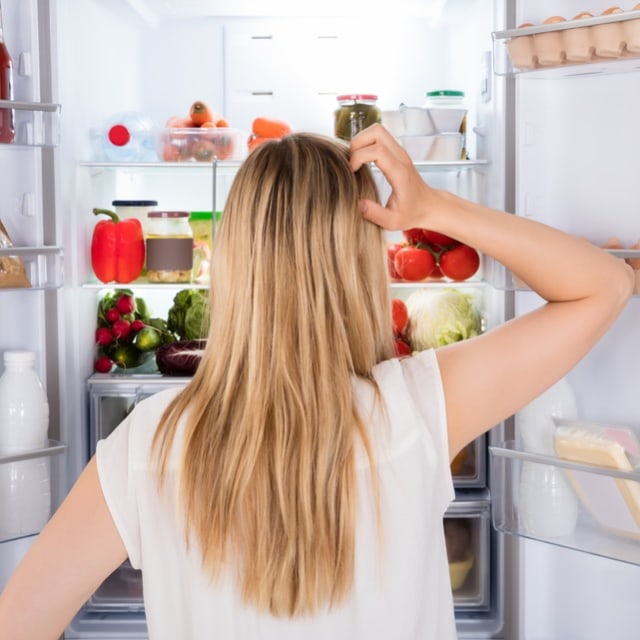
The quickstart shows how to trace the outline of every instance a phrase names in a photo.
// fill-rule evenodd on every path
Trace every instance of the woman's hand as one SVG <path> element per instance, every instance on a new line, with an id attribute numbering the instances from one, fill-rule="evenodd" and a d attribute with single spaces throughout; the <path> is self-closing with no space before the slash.
<path id="1" fill-rule="evenodd" d="M 361 210 L 365 218 L 387 230 L 401 230 L 418 227 L 428 229 L 429 210 L 438 198 L 438 193 L 427 185 L 415 168 L 412 161 L 405 150 L 385 128 L 378 124 L 374 124 L 356 135 L 351 142 L 351 167 L 356 172 L 363 164 L 374 163 L 381 170 L 391 186 L 391 194 L 385 206 L 369 200 L 361 200 Z"/>

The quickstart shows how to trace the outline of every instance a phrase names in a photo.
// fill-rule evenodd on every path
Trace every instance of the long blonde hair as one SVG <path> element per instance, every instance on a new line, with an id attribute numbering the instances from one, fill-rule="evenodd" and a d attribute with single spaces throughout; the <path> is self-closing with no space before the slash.
<path id="1" fill-rule="evenodd" d="M 356 506 L 355 447 L 358 441 L 372 458 L 366 429 L 356 409 L 352 387 L 354 375 L 373 383 L 373 365 L 394 355 L 384 237 L 380 228 L 364 220 L 358 210 L 358 198 L 377 199 L 376 185 L 367 166 L 353 174 L 348 164 L 348 147 L 334 140 L 311 134 L 298 133 L 258 147 L 240 167 L 232 185 L 214 243 L 210 287 L 210 331 L 204 356 L 192 381 L 166 410 L 154 440 L 162 485 L 178 422 L 185 419 L 179 490 L 186 517 L 188 542 L 195 534 L 206 570 L 214 579 L 226 568 L 235 568 L 244 600 L 279 617 L 309 614 L 343 600 L 353 585 Z"/>

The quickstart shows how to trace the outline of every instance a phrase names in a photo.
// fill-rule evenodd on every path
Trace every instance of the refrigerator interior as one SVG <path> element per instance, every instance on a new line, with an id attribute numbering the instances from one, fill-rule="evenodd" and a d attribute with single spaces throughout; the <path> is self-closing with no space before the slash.
<path id="1" fill-rule="evenodd" d="M 376 92 L 382 109 L 421 105 L 428 89 L 452 88 L 464 90 L 469 111 L 467 145 L 471 159 L 482 160 L 471 168 L 426 168 L 425 180 L 496 207 L 504 207 L 503 80 L 492 75 L 490 32 L 504 25 L 504 7 L 497 0 L 459 0 L 395 3 L 393 13 L 364 2 L 325 4 L 322 9 L 297 7 L 293 17 L 285 1 L 269 3 L 269 16 L 261 4 L 248 1 L 209 3 L 192 0 L 3 0 L 7 41 L 23 62 L 15 86 L 15 99 L 35 101 L 62 105 L 59 117 L 60 145 L 47 140 L 31 148 L 1 149 L 4 216 L 17 245 L 55 247 L 51 277 L 41 291 L 0 291 L 0 295 L 21 313 L 0 317 L 0 348 L 28 345 L 36 351 L 53 410 L 51 434 L 66 443 L 66 475 L 59 479 L 64 489 L 70 487 L 93 451 L 95 422 L 88 379 L 92 379 L 96 304 L 105 287 L 96 283 L 90 270 L 89 245 L 94 224 L 93 207 L 111 208 L 112 199 L 157 198 L 160 208 L 188 210 L 222 210 L 235 167 L 202 163 L 128 165 L 105 162 L 96 141 L 109 115 L 130 110 L 141 111 L 162 126 L 170 115 L 185 114 L 194 99 L 205 100 L 248 136 L 254 116 L 263 115 L 285 118 L 296 128 L 332 135 L 337 93 Z M 474 547 L 480 562 L 455 598 L 461 638 L 503 638 L 502 542 L 489 527 L 490 482 L 485 438 L 470 447 L 473 464 L 462 469 L 456 481 L 458 496 L 450 517 L 470 520 Z M 107 590 L 97 607 L 83 611 L 66 634 L 69 638 L 144 637 L 137 591 L 130 597 L 131 611 L 111 611 L 112 591 Z M 481 302 L 485 327 L 503 320 L 503 293 L 480 283 L 471 286 Z M 135 290 L 147 300 L 156 316 L 164 314 L 179 286 L 145 286 Z M 20 545 L 0 544 L 3 571 L 19 556 L 29 540 Z M 50 33 L 53 46 L 31 67 L 23 53 L 47 45 Z M 40 15 L 40 30 L 33 29 L 34 14 Z M 401 297 L 408 293 L 401 285 L 393 291 Z M 129 391 L 115 393 L 116 405 Z M 432 18 L 431 5 L 442 11 Z M 124 586 L 116 584 L 116 601 Z M 123 380 L 135 388 L 139 381 Z"/>
<path id="2" fill-rule="evenodd" d="M 589 63 L 526 70 L 512 74 L 515 102 L 515 213 L 546 223 L 602 246 L 615 236 L 623 248 L 629 248 L 640 239 L 637 217 L 640 192 L 634 172 L 636 151 L 640 143 L 640 126 L 637 120 L 640 62 L 636 53 L 628 59 L 602 58 Z M 638 541 L 624 537 L 604 537 L 601 529 L 592 551 L 583 551 L 579 534 L 584 532 L 580 519 L 575 535 L 549 540 L 550 544 L 522 537 L 514 537 L 517 595 L 518 637 L 536 640 L 563 638 L 570 640 L 592 640 L 605 637 L 638 637 L 636 609 L 632 595 L 640 586 L 640 570 L 634 550 Z M 597 346 L 566 376 L 576 396 L 580 420 L 591 424 L 628 425 L 637 429 L 639 410 L 633 362 L 640 338 L 637 320 L 639 298 L 635 294 L 621 316 Z M 605 0 L 594 0 L 588 5 L 577 0 L 559 2 L 526 0 L 517 2 L 511 28 L 526 22 L 540 25 L 548 16 L 561 15 L 568 20 L 585 9 L 597 17 L 611 5 Z M 515 314 L 523 314 L 539 305 L 542 301 L 529 291 L 515 292 Z M 580 518 L 589 516 L 581 504 Z M 522 449 L 516 428 L 515 444 Z M 632 10 L 632 2 L 620 8 Z"/>

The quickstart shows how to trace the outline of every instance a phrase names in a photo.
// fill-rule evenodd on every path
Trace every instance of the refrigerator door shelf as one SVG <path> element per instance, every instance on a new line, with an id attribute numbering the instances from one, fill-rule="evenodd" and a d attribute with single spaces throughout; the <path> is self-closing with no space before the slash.
<path id="1" fill-rule="evenodd" d="M 640 471 L 624 471 L 572 461 L 559 457 L 530 453 L 520 450 L 514 441 L 508 441 L 499 445 L 489 447 L 492 476 L 505 490 L 494 495 L 493 525 L 501 532 L 533 539 L 598 556 L 640 566 L 640 525 L 638 507 L 632 499 L 640 493 Z M 533 527 L 525 512 L 529 507 L 522 502 L 526 494 L 521 491 L 523 479 L 536 470 L 559 475 L 577 498 L 577 518 L 571 530 L 545 533 L 542 528 Z M 551 515 L 554 495 L 550 494 L 546 505 Z M 543 505 L 538 509 L 541 519 L 544 514 Z"/>
<path id="2" fill-rule="evenodd" d="M 15 141 L 5 146 L 24 147 L 39 147 L 46 148 L 55 147 L 60 144 L 60 104 L 0 100 L 0 108 L 7 108 L 12 110 L 14 118 Z"/>
<path id="3" fill-rule="evenodd" d="M 24 266 L 25 274 L 31 286 L 28 288 L 37 290 L 44 289 L 55 289 L 61 287 L 64 279 L 63 256 L 63 248 L 54 246 L 28 247 L 14 247 L 0 249 L 0 259 L 4 256 L 19 259 Z M 0 278 L 0 290 L 25 290 L 21 287 L 2 287 L 2 282 Z"/>
<path id="4" fill-rule="evenodd" d="M 494 70 L 497 75 L 527 74 L 533 77 L 556 77 L 588 74 L 617 73 L 640 68 L 640 10 L 562 21 L 549 24 L 535 25 L 492 33 L 494 53 Z"/>
<path id="5" fill-rule="evenodd" d="M 482 488 L 486 486 L 486 436 L 484 435 L 467 445 L 456 457 L 451 464 L 451 469 L 454 483 L 454 487 L 467 489 L 474 488 Z"/>
<path id="6" fill-rule="evenodd" d="M 49 480 L 47 491 L 49 495 L 51 514 L 58 507 L 61 501 L 59 484 L 65 473 L 64 462 L 67 445 L 59 441 L 50 439 L 45 446 L 39 449 L 7 455 L 0 455 L 0 476 L 5 480 L 23 472 L 20 467 L 23 463 L 32 464 L 40 461 L 45 467 L 46 473 Z M 19 529 L 5 529 L 6 523 L 0 526 L 0 545 L 33 536 L 39 533 L 37 526 L 23 520 Z M 0 509 L 8 507 L 4 500 L 9 500 L 9 506 L 14 498 L 6 486 L 0 488 Z M 19 500 L 23 501 L 33 499 L 33 496 L 20 495 Z"/>

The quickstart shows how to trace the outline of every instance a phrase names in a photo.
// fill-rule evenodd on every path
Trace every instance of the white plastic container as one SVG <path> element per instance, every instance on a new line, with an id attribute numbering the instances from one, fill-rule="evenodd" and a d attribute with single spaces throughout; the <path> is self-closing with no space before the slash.
<path id="1" fill-rule="evenodd" d="M 143 227 L 143 231 L 146 237 L 148 220 L 147 215 L 150 211 L 157 209 L 158 204 L 158 200 L 113 200 L 112 205 L 116 214 L 121 219 L 137 218 Z"/>
<path id="2" fill-rule="evenodd" d="M 47 442 L 49 418 L 49 408 L 45 391 L 34 369 L 35 355 L 32 351 L 7 351 L 4 355 L 5 370 L 0 380 L 0 455 L 5 456 L 27 452 L 43 448 Z M 0 464 L 0 540 L 35 533 L 41 529 L 49 518 L 51 509 L 50 470 L 48 459 L 36 458 Z"/>
<path id="3" fill-rule="evenodd" d="M 568 535 L 575 529 L 578 512 L 578 501 L 562 469 L 551 465 L 523 462 L 519 491 L 519 509 L 520 528 L 526 533 L 534 536 L 546 538 Z M 574 393 L 566 379 L 562 379 L 525 407 L 517 414 L 516 433 L 522 440 L 524 448 L 528 452 L 547 455 L 555 455 L 554 440 L 556 425 L 555 420 L 560 418 L 573 420 L 577 418 L 577 405 Z"/>
<path id="4" fill-rule="evenodd" d="M 424 107 L 428 109 L 432 121 L 438 133 L 463 133 L 462 129 L 467 112 L 467 108 L 464 104 L 464 92 L 455 90 L 439 90 L 427 92 Z"/>

